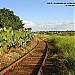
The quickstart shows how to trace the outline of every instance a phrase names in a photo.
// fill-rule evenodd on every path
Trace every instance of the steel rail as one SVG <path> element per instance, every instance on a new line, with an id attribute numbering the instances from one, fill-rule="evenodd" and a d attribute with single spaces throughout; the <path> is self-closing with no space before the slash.
<path id="1" fill-rule="evenodd" d="M 0 70 L 0 75 L 1 75 L 7 71 L 11 68 L 15 66 L 15 65 L 21 61 L 23 60 L 21 59 L 23 59 L 29 55 L 30 52 L 31 54 L 34 50 L 34 48 L 38 46 L 39 42 L 39 40 L 36 45 L 28 52 L 24 55 L 19 58 L 9 65 Z"/>

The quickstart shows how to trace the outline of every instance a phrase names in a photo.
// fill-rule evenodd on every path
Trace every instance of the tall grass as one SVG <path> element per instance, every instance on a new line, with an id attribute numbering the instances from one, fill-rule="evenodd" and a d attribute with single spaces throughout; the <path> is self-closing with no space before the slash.
<path id="1" fill-rule="evenodd" d="M 42 35 L 39 37 L 42 37 L 49 41 L 53 39 L 55 39 L 56 43 L 57 46 L 63 49 L 62 50 L 62 51 L 65 58 L 64 62 L 68 69 L 71 71 L 72 75 L 75 75 L 75 36 L 65 36 L 53 35 L 49 36 L 51 35 Z"/>
<path id="2" fill-rule="evenodd" d="M 71 72 L 73 74 L 71 75 L 75 75 L 75 37 L 74 39 L 75 36 L 56 36 L 55 38 L 57 42 L 57 44 L 55 44 L 63 49 L 62 51 L 64 55 L 65 59 L 65 64 Z"/>

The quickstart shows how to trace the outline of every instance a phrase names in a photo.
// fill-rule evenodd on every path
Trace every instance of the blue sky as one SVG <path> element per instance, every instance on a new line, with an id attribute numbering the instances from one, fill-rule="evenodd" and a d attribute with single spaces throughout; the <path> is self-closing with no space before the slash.
<path id="1" fill-rule="evenodd" d="M 0 8 L 3 8 L 4 7 L 14 11 L 15 14 L 19 16 L 20 16 L 21 19 L 25 21 L 23 22 L 27 22 L 25 23 L 29 25 L 26 25 L 26 27 L 30 27 L 29 26 L 33 28 L 33 30 L 47 30 L 51 30 L 54 29 L 52 30 L 57 29 L 57 30 L 60 29 L 61 31 L 61 28 L 59 25 L 60 28 L 56 28 L 54 28 L 58 26 L 56 26 L 53 28 L 51 29 L 50 25 L 51 25 L 51 22 L 56 22 L 60 23 L 58 22 L 64 23 L 65 21 L 68 22 L 73 22 L 74 20 L 74 7 L 67 7 L 64 5 L 47 5 L 47 2 L 74 2 L 74 0 L 0 0 Z M 44 27 L 44 25 L 48 24 L 49 21 L 50 24 L 48 29 L 46 28 L 48 27 Z M 41 26 L 41 24 L 44 24 L 43 27 L 42 27 L 44 29 L 40 29 L 42 28 L 39 26 L 38 24 L 39 22 Z M 72 30 L 74 25 L 72 25 L 70 30 Z M 65 29 L 70 29 L 68 27 L 69 27 L 68 25 L 67 28 Z M 36 25 L 38 25 L 38 26 L 37 27 L 39 28 L 36 28 Z"/>

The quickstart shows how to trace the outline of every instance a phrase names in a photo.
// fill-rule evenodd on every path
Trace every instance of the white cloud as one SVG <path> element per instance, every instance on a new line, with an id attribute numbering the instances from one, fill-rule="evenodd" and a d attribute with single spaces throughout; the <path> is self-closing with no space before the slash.
<path id="1" fill-rule="evenodd" d="M 73 22 L 66 21 L 62 22 L 52 22 L 54 21 L 46 22 L 37 22 L 27 21 L 23 21 L 24 24 L 25 22 L 25 27 L 30 27 L 34 30 L 32 31 L 36 31 L 47 30 L 45 31 L 54 30 L 75 30 L 75 21 Z"/>
<path id="2" fill-rule="evenodd" d="M 23 23 L 25 23 L 25 26 L 35 26 L 35 24 L 31 21 L 24 21 L 23 19 Z"/>

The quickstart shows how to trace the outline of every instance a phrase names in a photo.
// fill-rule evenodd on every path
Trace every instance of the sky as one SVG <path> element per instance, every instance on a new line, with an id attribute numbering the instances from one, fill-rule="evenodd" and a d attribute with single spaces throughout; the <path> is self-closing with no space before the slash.
<path id="1" fill-rule="evenodd" d="M 75 10 L 74 11 L 75 7 L 73 7 L 67 6 L 67 7 L 64 5 L 51 5 L 49 4 L 48 6 L 47 2 L 74 2 L 74 0 L 8 0 L 10 1 L 6 0 L 0 0 L 0 8 L 3 8 L 4 7 L 13 11 L 14 11 L 14 13 L 22 19 L 25 24 L 25 27 L 30 27 L 34 30 L 33 31 L 47 30 L 45 31 L 54 30 L 74 30 L 75 26 L 74 25 L 74 20 L 75 22 L 74 18 L 75 14 L 74 16 Z"/>

